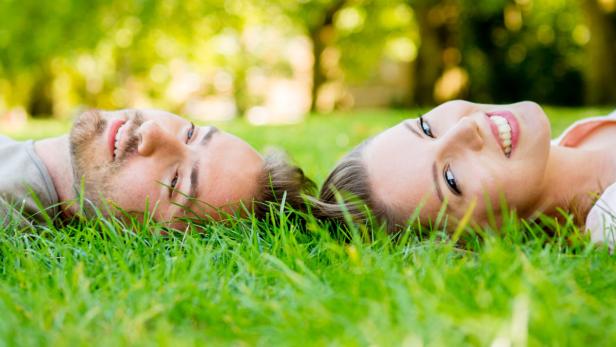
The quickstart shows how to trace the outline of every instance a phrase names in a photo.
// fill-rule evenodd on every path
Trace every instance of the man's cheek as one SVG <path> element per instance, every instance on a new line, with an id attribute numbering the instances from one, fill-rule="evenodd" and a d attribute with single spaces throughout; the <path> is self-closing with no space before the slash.
<path id="1" fill-rule="evenodd" d="M 134 179 L 130 180 L 126 177 L 122 176 L 118 176 L 111 180 L 111 184 L 109 186 L 108 198 L 113 200 L 119 207 L 128 211 L 136 211 L 141 212 L 145 211 L 145 208 L 151 199 L 150 194 L 146 194 L 144 184 Z"/>

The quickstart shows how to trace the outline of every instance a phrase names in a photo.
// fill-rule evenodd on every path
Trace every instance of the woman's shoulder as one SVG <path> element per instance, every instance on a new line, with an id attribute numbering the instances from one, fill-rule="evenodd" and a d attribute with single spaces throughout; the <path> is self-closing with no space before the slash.
<path id="1" fill-rule="evenodd" d="M 573 137 L 583 137 L 585 132 L 586 133 L 590 132 L 593 128 L 606 122 L 616 122 L 616 109 L 610 113 L 606 115 L 583 118 L 575 122 L 566 129 L 561 135 L 556 138 L 552 140 L 552 144 L 557 145 L 563 145 L 566 139 L 569 139 Z"/>

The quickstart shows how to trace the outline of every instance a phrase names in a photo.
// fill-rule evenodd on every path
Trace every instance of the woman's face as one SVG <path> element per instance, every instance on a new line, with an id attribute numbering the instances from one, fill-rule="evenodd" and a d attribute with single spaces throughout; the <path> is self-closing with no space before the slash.
<path id="1" fill-rule="evenodd" d="M 508 105 L 493 105 L 475 104 L 463 101 L 452 101 L 439 106 L 418 119 L 409 119 L 383 132 L 370 141 L 363 152 L 363 156 L 374 196 L 401 218 L 408 218 L 421 206 L 419 217 L 422 221 L 433 220 L 445 202 L 449 218 L 460 219 L 469 208 L 472 201 L 476 200 L 476 206 L 473 211 L 473 221 L 482 224 L 488 223 L 491 209 L 498 223 L 500 219 L 500 209 L 502 197 L 510 209 L 516 210 L 521 217 L 527 217 L 535 211 L 540 200 L 550 145 L 550 128 L 548 119 L 542 109 L 535 103 L 525 102 Z"/>

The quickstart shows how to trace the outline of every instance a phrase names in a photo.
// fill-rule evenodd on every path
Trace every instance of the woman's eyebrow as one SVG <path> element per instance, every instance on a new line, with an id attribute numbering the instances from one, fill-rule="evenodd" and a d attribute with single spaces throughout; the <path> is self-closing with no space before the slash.
<path id="1" fill-rule="evenodd" d="M 444 201 L 444 199 L 440 185 L 438 177 L 438 172 L 436 164 L 436 162 L 434 162 L 432 166 L 432 173 L 434 185 L 435 189 L 436 189 L 437 195 L 441 203 L 441 205 Z M 410 121 L 404 121 L 404 126 L 413 133 L 420 138 L 424 138 L 423 137 L 419 131 L 413 127 L 410 123 Z"/>
<path id="2" fill-rule="evenodd" d="M 441 205 L 444 201 L 443 195 L 442 192 L 438 178 L 438 172 L 436 164 L 436 162 L 434 162 L 432 168 L 432 174 L 435 188 L 436 188 L 437 195 L 441 203 Z"/>
<path id="3" fill-rule="evenodd" d="M 423 137 L 420 132 L 417 131 L 410 123 L 410 121 L 406 121 L 403 123 L 406 128 L 412 132 L 417 136 L 420 138 L 424 138 Z"/>

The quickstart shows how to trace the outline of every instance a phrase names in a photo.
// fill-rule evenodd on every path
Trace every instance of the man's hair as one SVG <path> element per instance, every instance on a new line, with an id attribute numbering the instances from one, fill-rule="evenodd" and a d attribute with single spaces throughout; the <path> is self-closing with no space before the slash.
<path id="1" fill-rule="evenodd" d="M 287 157 L 283 154 L 279 152 L 274 152 L 265 156 L 262 173 L 259 179 L 259 191 L 256 196 L 256 201 L 253 206 L 253 210 L 256 217 L 261 219 L 265 217 L 270 209 L 271 203 L 283 203 L 287 206 L 296 211 L 303 212 L 307 210 L 307 203 L 306 196 L 313 195 L 316 191 L 316 185 L 311 179 L 306 176 L 301 168 L 290 163 Z"/>
<path id="2" fill-rule="evenodd" d="M 377 223 L 384 224 L 389 232 L 395 231 L 401 223 L 391 209 L 375 197 L 372 191 L 370 182 L 363 158 L 364 147 L 371 141 L 369 139 L 356 147 L 340 161 L 327 177 L 320 191 L 319 198 L 312 201 L 314 208 L 314 214 L 320 218 L 329 219 L 344 223 L 348 215 L 355 223 L 365 223 L 373 216 Z"/>

